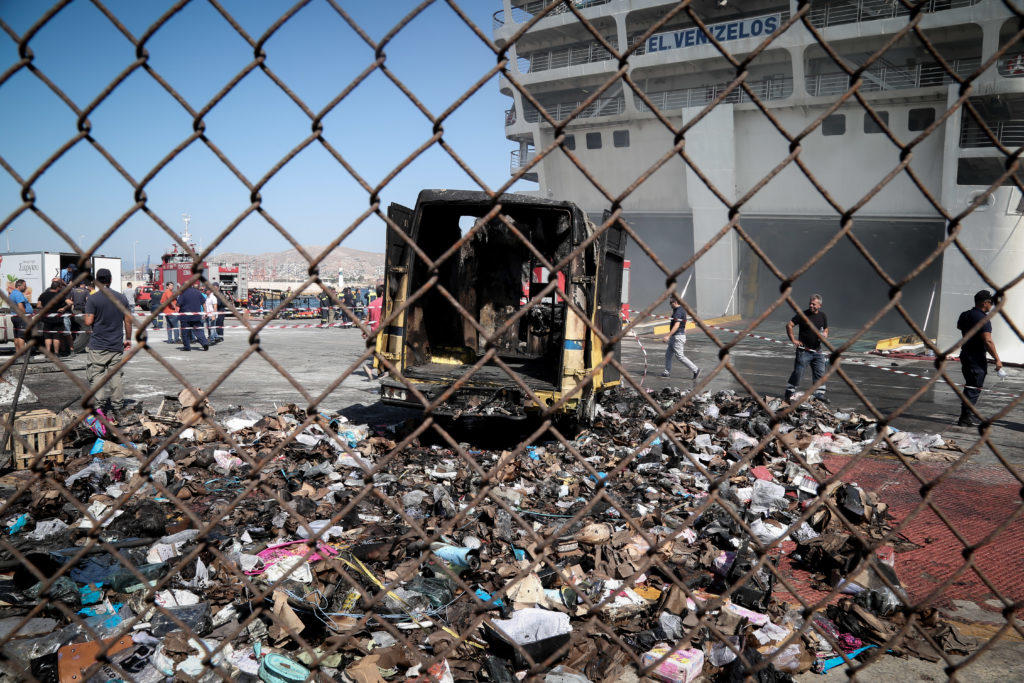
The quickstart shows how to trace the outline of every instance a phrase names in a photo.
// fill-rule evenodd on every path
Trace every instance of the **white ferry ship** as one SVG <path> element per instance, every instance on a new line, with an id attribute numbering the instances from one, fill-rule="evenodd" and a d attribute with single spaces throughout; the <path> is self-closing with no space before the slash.
<path id="1" fill-rule="evenodd" d="M 567 7 L 560 6 L 531 26 L 509 49 L 515 79 L 559 123 L 616 74 L 619 64 Z M 672 149 L 674 136 L 620 78 L 565 126 L 565 144 L 612 197 L 619 196 Z M 630 77 L 674 127 L 688 121 L 723 92 L 737 74 L 683 10 L 647 38 L 628 60 Z M 622 200 L 625 218 L 670 270 L 687 261 L 729 222 L 727 210 L 676 154 Z M 748 95 L 737 88 L 687 134 L 685 151 L 730 202 L 748 193 L 790 153 L 789 144 Z M 749 66 L 746 82 L 789 134 L 796 134 L 828 110 L 850 86 L 850 79 L 801 23 L 780 34 Z M 801 141 L 800 159 L 841 208 L 851 209 L 899 164 L 901 152 L 855 99 L 849 98 Z M 785 275 L 796 271 L 826 245 L 842 224 L 839 215 L 792 162 L 743 205 L 740 225 Z M 916 138 L 958 100 L 960 86 L 912 32 L 896 41 L 864 73 L 860 92 L 903 144 Z M 854 213 L 853 233 L 895 282 L 923 263 L 945 236 L 946 221 L 903 171 Z M 960 109 L 913 148 L 910 167 L 937 201 L 955 216 L 1005 172 L 1006 155 Z M 699 259 L 686 298 L 702 316 L 760 314 L 778 295 L 781 281 L 733 231 Z M 1000 0 L 928 0 L 918 26 L 941 56 L 958 75 L 969 76 L 1014 38 L 1020 23 Z M 854 329 L 872 319 L 889 300 L 890 288 L 846 238 L 798 278 L 793 295 L 801 305 L 813 291 L 822 293 L 833 325 Z M 1018 189 L 1007 180 L 964 220 L 960 241 L 1000 288 L 1020 277 L 1024 266 L 1024 202 Z M 894 0 L 813 0 L 808 19 L 847 65 L 858 68 L 908 24 L 908 9 Z M 903 289 L 901 303 L 945 347 L 960 337 L 954 325 L 959 312 L 973 306 L 972 294 L 987 284 L 952 246 Z M 1024 44 L 1014 45 L 973 82 L 971 102 L 1010 152 L 1024 143 Z M 720 42 L 739 58 L 748 55 L 798 11 L 797 0 L 696 0 L 691 6 Z M 664 0 L 576 0 L 575 7 L 616 50 L 633 44 L 678 5 Z M 613 204 L 556 148 L 526 174 L 541 195 L 572 200 L 598 215 Z M 514 101 L 505 114 L 506 136 L 519 144 L 512 152 L 511 173 L 517 172 L 551 144 L 556 131 L 509 80 L 502 77 L 500 90 Z M 538 0 L 504 0 L 493 21 L 494 40 L 503 47 L 549 3 Z M 665 289 L 665 277 L 648 256 L 631 242 L 632 300 L 643 304 Z M 993 335 L 1003 360 L 1024 362 L 1024 345 L 1004 320 L 996 319 Z M 1019 325 L 1024 325 L 1024 284 L 1008 292 L 1004 312 Z M 910 332 L 893 310 L 876 323 L 873 338 Z"/>

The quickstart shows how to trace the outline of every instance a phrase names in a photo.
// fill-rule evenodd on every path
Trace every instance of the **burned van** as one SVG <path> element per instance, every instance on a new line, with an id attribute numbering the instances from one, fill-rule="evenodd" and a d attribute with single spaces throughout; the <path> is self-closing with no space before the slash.
<path id="1" fill-rule="evenodd" d="M 483 415 L 521 417 L 543 405 L 552 405 L 569 396 L 560 410 L 588 422 L 593 417 L 596 393 L 619 383 L 618 369 L 601 361 L 610 353 L 618 359 L 618 344 L 603 347 L 596 328 L 609 340 L 620 332 L 621 291 L 626 235 L 620 222 L 599 233 L 580 208 L 569 202 L 513 194 L 500 196 L 498 206 L 482 191 L 423 190 L 414 210 L 392 203 L 387 215 L 408 239 L 389 226 L 386 250 L 385 298 L 376 350 L 399 370 L 381 382 L 381 396 L 384 403 L 421 408 L 440 400 L 432 413 L 451 416 Z M 591 383 L 575 391 L 599 365 Z"/>

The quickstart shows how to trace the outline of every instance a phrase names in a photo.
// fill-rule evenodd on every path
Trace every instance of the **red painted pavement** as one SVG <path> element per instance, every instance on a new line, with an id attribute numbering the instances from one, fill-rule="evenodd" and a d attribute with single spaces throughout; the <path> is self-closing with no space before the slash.
<path id="1" fill-rule="evenodd" d="M 931 500 L 968 544 L 980 543 L 1007 518 L 1015 517 L 1007 527 L 974 552 L 975 565 L 1002 596 L 1013 601 L 1024 601 L 1024 520 L 1022 516 L 1022 484 L 1003 466 L 973 466 L 968 463 L 952 473 L 932 490 Z M 914 601 L 921 600 L 964 564 L 964 546 L 936 514 L 927 508 L 910 517 L 921 500 L 921 485 L 901 462 L 891 459 L 861 458 L 841 477 L 844 481 L 857 483 L 867 490 L 876 492 L 889 507 L 893 522 L 908 539 L 921 548 L 896 554 L 896 573 Z M 996 598 L 995 592 L 984 583 L 976 571 L 969 569 L 931 601 L 931 605 L 948 605 L 951 599 L 969 600 L 986 609 L 984 601 Z M 787 556 L 779 562 L 784 576 L 791 577 L 802 600 L 809 604 L 825 596 L 809 586 L 809 574 L 793 567 Z M 914 467 L 925 481 L 932 481 L 948 468 L 948 464 L 914 463 Z M 848 456 L 829 456 L 825 464 L 834 472 L 851 462 Z M 786 556 L 794 546 L 787 542 L 783 546 Z M 780 584 L 778 592 L 783 599 L 789 597 Z"/>

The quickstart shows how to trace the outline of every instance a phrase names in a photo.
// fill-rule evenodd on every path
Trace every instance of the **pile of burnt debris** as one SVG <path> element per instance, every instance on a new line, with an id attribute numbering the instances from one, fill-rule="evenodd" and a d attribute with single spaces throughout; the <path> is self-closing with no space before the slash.
<path id="1" fill-rule="evenodd" d="M 188 390 L 148 412 L 141 406 L 120 416 L 115 429 L 102 418 L 80 423 L 65 441 L 64 463 L 42 461 L 0 477 L 5 532 L 0 547 L 0 666 L 8 677 L 56 681 L 187 680 L 479 680 L 615 681 L 627 676 L 673 681 L 745 679 L 775 681 L 880 654 L 936 660 L 944 653 L 966 654 L 977 645 L 930 611 L 913 611 L 899 579 L 899 548 L 892 545 L 885 502 L 871 492 L 833 478 L 821 456 L 887 447 L 874 420 L 813 401 L 774 423 L 755 400 L 726 391 L 689 397 L 668 388 L 644 396 L 622 389 L 603 396 L 595 425 L 559 440 L 549 435 L 529 446 L 487 451 L 421 430 L 419 419 L 391 425 L 359 425 L 338 414 L 316 414 L 289 407 L 267 416 L 243 410 L 220 416 Z M 889 439 L 904 455 L 945 454 L 952 445 L 925 434 Z M 783 555 L 803 569 L 803 586 L 779 562 Z M 801 599 L 811 572 L 820 604 Z M 665 410 L 683 406 L 665 421 L 651 405 Z M 782 401 L 768 397 L 768 408 L 780 411 Z"/>

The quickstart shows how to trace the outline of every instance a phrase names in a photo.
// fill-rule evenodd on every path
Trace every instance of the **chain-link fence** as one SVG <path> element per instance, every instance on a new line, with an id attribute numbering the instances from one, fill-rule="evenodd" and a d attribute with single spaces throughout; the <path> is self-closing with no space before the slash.
<path id="1" fill-rule="evenodd" d="M 775 28 L 735 55 L 715 2 L 659 5 L 617 45 L 600 13 L 627 2 L 514 3 L 489 26 L 477 26 L 454 0 L 445 5 L 495 57 L 441 114 L 419 104 L 424 83 L 405 83 L 388 68 L 387 49 L 432 2 L 415 8 L 377 42 L 336 1 L 326 3 L 367 44 L 368 67 L 321 111 L 312 110 L 276 72 L 268 41 L 310 3 L 297 2 L 259 36 L 250 35 L 218 0 L 208 2 L 252 50 L 252 60 L 206 104 L 192 103 L 148 61 L 147 42 L 190 2 L 178 2 L 140 35 L 98 0 L 92 3 L 135 49 L 136 58 L 83 107 L 42 69 L 32 39 L 70 3 L 58 1 L 21 34 L 0 22 L 18 56 L 0 77 L 0 91 L 27 74 L 46 86 L 75 117 L 75 132 L 32 170 L 0 160 L 20 191 L 20 203 L 0 224 L 0 232 L 32 213 L 80 255 L 78 272 L 31 314 L 14 287 L 2 293 L 21 341 L 0 372 L 19 392 L 30 354 L 40 352 L 74 385 L 75 402 L 52 422 L 9 408 L 11 468 L 2 485 L 2 664 L 9 678 L 72 681 L 255 677 L 264 680 L 498 679 L 613 680 L 625 677 L 785 680 L 789 675 L 838 665 L 864 676 L 889 655 L 938 661 L 952 680 L 1004 638 L 1020 638 L 1020 583 L 992 575 L 977 558 L 999 552 L 1019 556 L 1019 456 L 992 435 L 1020 416 L 1020 391 L 978 391 L 986 364 L 971 366 L 989 322 L 1024 341 L 1007 304 L 1023 274 L 1019 260 L 990 277 L 991 253 L 980 257 L 964 239 L 965 227 L 1003 187 L 1022 188 L 1010 97 L 975 86 L 986 74 L 1014 78 L 1024 16 L 1012 2 L 799 2 L 735 17 L 774 16 Z M 49 322 L 83 281 L 100 246 L 138 213 L 158 224 L 196 266 L 172 291 L 182 308 L 183 336 L 199 315 L 187 292 L 207 283 L 200 264 L 253 213 L 265 219 L 308 260 L 308 278 L 261 316 L 217 293 L 229 324 L 244 326 L 248 344 L 204 386 L 196 386 L 152 343 L 150 332 L 173 301 L 138 316 L 98 278 L 82 323 L 123 322 L 130 334 L 123 351 L 92 345 L 85 379 L 42 338 L 61 332 Z M 375 321 L 332 292 L 332 303 L 367 336 L 366 349 L 323 370 L 335 378 L 321 393 L 309 392 L 260 339 L 308 285 L 326 285 L 318 267 L 360 224 L 375 217 L 387 225 L 385 292 Z M 393 82 L 433 125 L 434 134 L 373 187 L 324 136 L 323 118 L 376 72 Z M 299 153 L 319 145 L 366 191 L 367 209 L 319 254 L 308 254 L 261 199 L 261 189 Z M 205 120 L 250 71 L 265 74 L 309 118 L 310 134 L 256 180 L 247 178 L 206 134 Z M 187 147 L 204 146 L 242 183 L 249 204 L 198 254 L 147 203 L 146 186 Z M 172 97 L 192 121 L 191 133 L 139 178 L 130 174 L 90 131 L 89 117 L 132 75 L 145 75 Z M 71 149 L 94 149 L 131 187 L 132 205 L 89 247 L 50 217 L 33 188 Z M 500 187 L 488 187 L 444 140 L 445 122 L 466 100 L 497 77 L 517 101 L 505 125 L 536 124 L 541 132 Z M 788 172 L 801 177 L 835 213 L 828 238 L 804 263 L 782 267 L 745 223 L 750 202 Z M 631 198 L 667 168 L 689 175 L 721 219 L 681 262 L 664 259 L 653 235 L 630 221 Z M 842 201 L 801 151 L 840 112 L 858 111 L 890 144 L 892 162 L 855 201 Z M 897 277 L 855 228 L 869 203 L 899 177 L 924 198 L 944 227 L 941 239 Z M 863 327 L 837 342 L 804 301 L 807 272 L 840 246 L 865 263 L 886 294 L 869 302 Z M 759 177 L 721 187 L 697 133 L 717 111 L 732 104 L 766 124 L 783 150 Z M 991 295 L 952 343 L 941 343 L 902 297 L 927 269 L 953 253 Z M 684 293 L 683 282 L 724 244 L 736 244 L 774 284 L 752 293 L 757 307 L 727 330 Z M 619 187 L 609 187 L 572 136 L 581 121 L 622 114 L 632 106 L 669 142 L 652 153 L 632 148 L 644 169 Z M 859 376 L 859 341 L 892 312 L 935 360 L 899 401 L 875 379 Z M 785 340 L 757 333 L 791 308 L 814 377 L 810 390 L 767 395 L 742 359 L 744 347 Z M 651 389 L 643 334 L 671 301 L 676 312 L 666 325 L 694 322 L 707 359 L 686 389 Z M 308 403 L 269 415 L 216 416 L 209 404 L 250 356 L 260 356 Z M 422 408 L 420 418 L 367 430 L 323 409 L 324 400 L 368 362 L 382 372 L 382 400 Z M 956 123 L 955 148 L 984 148 L 995 168 L 971 161 L 956 171 L 984 176 L 983 189 L 955 208 L 913 162 L 917 150 Z M 393 178 L 425 151 L 439 146 L 479 185 L 470 192 L 424 192 L 412 209 L 383 203 Z M 653 89 L 633 69 L 676 38 L 714 50 L 727 78 Z M 979 502 L 970 514 L 988 521 L 983 533 L 964 529 L 936 494 L 984 456 L 1013 491 L 1001 508 Z M 100 413 L 100 399 L 134 361 L 149 357 L 183 390 L 156 409 Z M 938 390 L 964 405 L 961 449 L 889 427 Z M 975 643 L 937 611 L 967 576 L 985 586 L 996 624 Z M 930 514 L 932 535 L 952 534 L 929 586 L 900 584 L 915 524 Z M 972 63 L 973 36 L 954 58 L 946 48 L 960 38 L 933 18 L 945 11 L 1005 22 L 997 43 Z M 572 169 L 600 201 L 504 194 L 515 182 L 540 174 L 555 188 L 554 168 Z M 897 132 L 882 104 L 938 86 L 938 113 L 908 137 Z M 779 81 L 758 77 L 760 64 L 796 34 L 812 36 L 819 56 Z M 505 449 L 474 442 L 453 418 L 524 418 L 530 429 Z M 537 91 L 528 73 L 569 67 L 590 68 L 587 92 L 575 99 Z M 880 453 L 916 497 L 896 516 L 886 502 L 891 480 L 875 492 L 850 481 L 867 475 Z M 632 297 L 622 315 L 626 245 L 659 291 Z M 886 21 L 883 36 L 854 61 L 841 27 Z M 802 78 L 815 114 L 799 125 L 779 108 Z M 535 39 L 548 20 L 575 39 L 541 54 Z M 913 44 L 928 63 L 894 64 L 889 49 Z M 826 383 L 848 389 L 849 407 L 822 403 Z M 833 146 L 829 165 L 859 157 L 848 143 Z M 681 336 L 668 329 L 669 352 L 684 356 Z"/>

